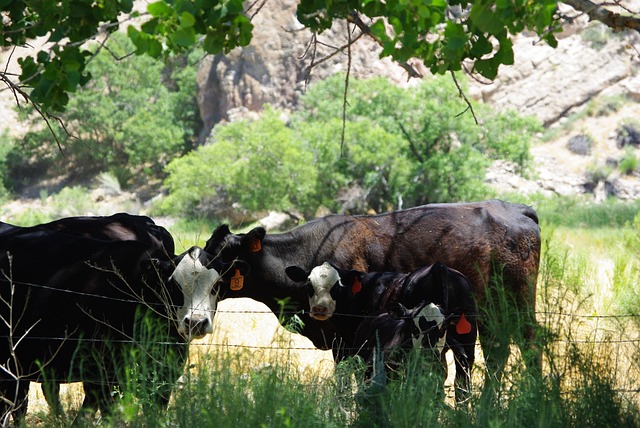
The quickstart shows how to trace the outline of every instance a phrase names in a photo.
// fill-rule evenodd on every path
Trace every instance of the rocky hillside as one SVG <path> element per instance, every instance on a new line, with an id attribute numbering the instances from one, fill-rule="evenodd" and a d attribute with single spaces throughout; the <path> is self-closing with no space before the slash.
<path id="1" fill-rule="evenodd" d="M 599 24 L 577 19 L 559 36 L 559 45 L 555 50 L 539 42 L 535 36 L 522 35 L 515 43 L 515 65 L 501 68 L 496 82 L 470 81 L 469 96 L 503 109 L 513 109 L 539 118 L 550 131 L 544 139 L 532 149 L 536 167 L 527 179 L 514 175 L 509 164 L 497 163 L 487 176 L 487 180 L 501 190 L 524 192 L 537 191 L 561 194 L 593 193 L 598 199 L 610 194 L 625 199 L 640 197 L 640 181 L 637 170 L 622 175 L 617 165 L 630 153 L 638 157 L 637 141 L 629 149 L 617 143 L 622 125 L 640 119 L 640 37 L 636 34 L 615 34 Z M 343 48 L 348 42 L 347 26 L 338 24 L 315 39 L 295 21 L 295 0 L 273 0 L 266 3 L 253 19 L 255 30 L 251 46 L 236 50 L 225 56 L 206 57 L 198 73 L 198 97 L 204 128 L 199 138 L 202 144 L 216 124 L 259 111 L 265 103 L 284 108 L 294 108 L 307 84 L 349 68 L 353 77 L 384 75 L 400 85 L 412 84 L 403 68 L 388 60 L 378 58 L 379 48 L 372 40 L 362 36 L 350 49 L 351 58 Z M 0 128 L 8 128 L 13 134 L 21 132 L 12 109 L 16 101 L 7 90 L 0 93 Z M 429 78 L 429 72 L 415 62 L 411 65 Z M 627 7 L 640 9 L 640 1 L 634 0 Z M 586 146 L 576 150 L 575 141 L 586 141 Z M 0 51 L 3 68 L 9 53 Z"/>
<path id="2" fill-rule="evenodd" d="M 498 163 L 489 173 L 487 180 L 502 190 L 535 191 L 560 194 L 597 193 L 600 199 L 607 194 L 626 199 L 640 197 L 640 184 L 637 171 L 627 175 L 618 174 L 615 167 L 627 152 L 616 144 L 616 135 L 623 123 L 640 116 L 640 54 L 640 37 L 636 34 L 616 34 L 599 23 L 590 23 L 581 17 L 565 28 L 556 50 L 538 42 L 537 37 L 524 35 L 515 42 L 515 65 L 501 68 L 498 79 L 493 82 L 470 81 L 470 96 L 499 108 L 516 110 L 523 114 L 537 116 L 549 129 L 555 129 L 554 137 L 533 148 L 535 171 L 528 180 L 514 175 L 509 165 Z M 316 44 L 308 31 L 301 29 L 295 18 L 295 2 L 291 0 L 268 1 L 255 19 L 256 29 L 251 47 L 234 51 L 231 55 L 207 58 L 199 73 L 200 105 L 205 126 L 202 141 L 216 123 L 258 110 L 265 102 L 284 108 L 295 106 L 307 83 L 351 67 L 351 75 L 359 77 L 384 75 L 401 85 L 409 84 L 406 72 L 396 64 L 377 58 L 379 49 L 371 40 L 361 38 L 351 50 L 351 62 L 345 51 L 338 52 L 336 48 L 347 44 L 346 27 L 338 25 L 319 37 Z M 619 110 L 580 116 L 580 112 L 594 103 L 607 103 L 617 96 L 622 100 Z M 583 135 L 591 139 L 589 151 L 577 153 L 568 148 L 571 138 Z M 411 64 L 428 78 L 429 73 L 417 63 Z M 636 1 L 628 7 L 640 7 L 640 2 Z"/>

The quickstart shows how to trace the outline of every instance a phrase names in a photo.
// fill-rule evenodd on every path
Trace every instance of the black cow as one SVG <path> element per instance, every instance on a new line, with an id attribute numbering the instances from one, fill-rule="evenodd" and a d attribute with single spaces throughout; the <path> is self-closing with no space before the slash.
<path id="1" fill-rule="evenodd" d="M 365 273 L 353 270 L 343 270 L 325 263 L 307 272 L 296 266 L 287 267 L 286 273 L 294 281 L 304 283 L 309 295 L 310 315 L 319 320 L 330 320 L 341 342 L 334 345 L 334 352 L 338 359 L 345 355 L 359 355 L 370 362 L 377 339 L 384 354 L 398 346 L 409 347 L 417 344 L 412 341 L 414 334 L 423 334 L 424 341 L 417 341 L 430 351 L 439 339 L 446 336 L 441 352 L 442 364 L 446 368 L 445 354 L 450 348 L 453 352 L 456 368 L 456 396 L 460 402 L 470 389 L 470 375 L 475 357 L 475 345 L 477 334 L 477 311 L 472 287 L 467 278 L 459 272 L 439 262 L 410 273 L 376 272 Z M 437 322 L 438 315 L 442 316 L 442 320 Z"/>
<path id="2" fill-rule="evenodd" d="M 164 405 L 168 402 L 171 386 L 181 373 L 188 349 L 188 340 L 212 332 L 212 313 L 216 305 L 216 294 L 213 287 L 220 277 L 222 265 L 197 246 L 176 257 L 171 234 L 147 217 L 118 214 L 110 217 L 74 217 L 32 227 L 18 227 L 2 223 L 0 227 L 0 334 L 0 414 L 6 418 L 11 412 L 17 421 L 24 416 L 27 406 L 27 394 L 30 381 L 43 382 L 49 403 L 56 405 L 52 393 L 59 383 L 82 381 L 86 390 L 82 411 L 108 410 L 111 404 L 111 387 L 123 384 L 129 356 L 137 355 L 133 362 L 157 376 L 146 388 L 153 389 L 155 401 Z"/>
<path id="3" fill-rule="evenodd" d="M 288 278 L 284 270 L 291 265 L 297 265 L 308 271 L 326 261 L 342 269 L 353 269 L 365 272 L 376 271 L 411 272 L 439 261 L 465 275 L 473 287 L 479 310 L 489 306 L 488 294 L 493 296 L 496 290 L 504 290 L 514 308 L 524 319 L 522 336 L 533 340 L 535 329 L 535 295 L 541 243 L 537 214 L 531 207 L 494 200 L 475 203 L 433 204 L 372 216 L 332 215 L 309 222 L 286 233 L 265 235 L 265 229 L 258 227 L 245 234 L 233 234 L 225 224 L 217 228 L 205 246 L 207 252 L 221 257 L 226 261 L 241 260 L 248 263 L 250 272 L 230 296 L 248 297 L 261 301 L 278 314 L 280 299 L 290 298 L 295 310 L 303 309 L 307 304 L 306 289 Z M 481 317 L 478 328 L 487 365 L 495 380 L 499 378 L 509 353 L 509 340 L 498 340 Z M 305 326 L 302 333 L 311 339 L 317 347 L 330 350 L 336 332 L 330 322 L 321 322 L 304 315 Z M 540 367 L 539 352 L 522 353 L 532 357 L 528 363 Z"/>

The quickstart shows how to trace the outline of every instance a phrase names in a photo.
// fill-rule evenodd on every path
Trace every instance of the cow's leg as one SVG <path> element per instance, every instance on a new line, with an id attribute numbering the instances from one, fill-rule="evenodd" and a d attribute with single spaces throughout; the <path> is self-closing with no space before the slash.
<path id="1" fill-rule="evenodd" d="M 464 349 L 468 347 L 461 346 L 463 348 L 457 348 L 453 350 L 455 367 L 455 379 L 454 383 L 455 387 L 455 399 L 457 404 L 463 404 L 469 399 L 471 392 L 471 372 L 475 358 L 473 353 L 475 349 Z"/>
<path id="2" fill-rule="evenodd" d="M 530 307 L 527 307 L 522 311 L 528 315 L 524 321 L 522 335 L 522 339 L 518 341 L 520 351 L 529 373 L 537 379 L 540 379 L 542 375 L 542 348 L 538 342 L 539 338 L 537 336 L 539 326 L 537 323 L 534 309 Z"/>
<path id="3" fill-rule="evenodd" d="M 83 387 L 85 395 L 83 402 L 73 423 L 74 426 L 83 425 L 82 420 L 88 420 L 94 417 L 97 411 L 100 410 L 104 414 L 108 414 L 109 408 L 111 406 L 106 405 L 105 402 L 110 402 L 109 390 L 108 385 L 104 385 L 91 382 L 83 382 Z M 105 399 L 105 393 L 107 397 Z"/>
<path id="4" fill-rule="evenodd" d="M 455 393 L 456 403 L 459 404 L 466 402 L 470 396 L 471 392 L 471 373 L 475 359 L 475 348 L 477 336 L 477 331 L 474 327 L 469 333 L 458 333 L 454 325 L 447 333 L 447 344 L 452 350 L 454 356 L 455 370 Z M 477 324 L 475 316 L 470 318 L 473 325 Z"/>
<path id="5" fill-rule="evenodd" d="M 43 382 L 41 385 L 42 392 L 46 401 L 50 408 L 51 412 L 56 416 L 63 416 L 63 410 L 60 399 L 60 382 L 50 381 L 52 382 Z"/>
<path id="6" fill-rule="evenodd" d="M 478 328 L 480 338 L 480 342 L 485 361 L 485 372 L 484 387 L 482 393 L 482 398 L 492 402 L 497 398 L 507 360 L 510 353 L 510 336 L 507 332 L 501 335 L 494 334 L 494 329 L 489 328 L 483 323 L 479 323 Z"/>

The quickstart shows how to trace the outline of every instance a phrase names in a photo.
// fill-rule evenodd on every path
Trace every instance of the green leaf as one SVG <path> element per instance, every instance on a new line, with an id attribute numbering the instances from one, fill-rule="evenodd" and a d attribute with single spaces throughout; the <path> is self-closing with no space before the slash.
<path id="1" fill-rule="evenodd" d="M 178 28 L 174 33 L 170 35 L 170 39 L 178 46 L 183 47 L 188 47 L 194 44 L 196 40 L 195 33 L 192 27 L 187 28 Z"/>
<path id="2" fill-rule="evenodd" d="M 377 19 L 370 27 L 370 29 L 373 34 L 380 39 L 386 38 L 387 36 L 384 21 L 381 19 Z"/>
<path id="3" fill-rule="evenodd" d="M 504 24 L 500 19 L 497 14 L 495 14 L 491 8 L 491 2 L 484 4 L 480 2 L 479 3 L 475 3 L 470 12 L 469 18 L 475 28 L 476 28 L 483 32 L 493 34 L 498 34 L 504 30 Z"/>
<path id="4" fill-rule="evenodd" d="M 470 58 L 480 58 L 484 55 L 491 53 L 493 49 L 492 45 L 485 35 L 481 33 L 472 43 L 472 47 L 470 51 Z"/>
<path id="5" fill-rule="evenodd" d="M 499 63 L 507 65 L 512 65 L 514 62 L 513 45 L 510 39 L 506 36 L 502 37 L 504 38 L 499 38 L 500 47 L 498 51 L 495 56 L 496 60 L 500 62 Z"/>
<path id="6" fill-rule="evenodd" d="M 173 9 L 164 1 L 158 1 L 147 6 L 147 11 L 154 17 L 161 18 L 165 18 L 170 17 L 173 13 Z"/>
<path id="7" fill-rule="evenodd" d="M 203 43 L 203 47 L 206 52 L 212 54 L 218 54 L 222 52 L 224 45 L 224 38 L 217 32 L 212 31 L 208 31 Z"/>
<path id="8" fill-rule="evenodd" d="M 475 66 L 476 71 L 489 80 L 493 80 L 497 75 L 498 68 L 500 63 L 495 58 L 484 59 L 480 59 L 475 62 Z"/>
<path id="9" fill-rule="evenodd" d="M 242 46 L 248 46 L 252 39 L 252 31 L 254 27 L 247 17 L 243 15 L 239 15 L 235 21 L 240 31 L 238 35 L 239 45 Z"/>
<path id="10" fill-rule="evenodd" d="M 188 28 L 193 27 L 195 23 L 195 19 L 193 15 L 191 13 L 187 12 L 183 12 L 180 16 L 180 26 L 184 28 Z"/>

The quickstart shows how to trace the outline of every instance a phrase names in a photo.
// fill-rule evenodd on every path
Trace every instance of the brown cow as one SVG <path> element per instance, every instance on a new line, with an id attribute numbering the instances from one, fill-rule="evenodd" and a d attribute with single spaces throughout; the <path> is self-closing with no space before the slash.
<path id="1" fill-rule="evenodd" d="M 504 290 L 513 314 L 522 314 L 520 334 L 527 340 L 533 340 L 535 329 L 535 295 L 541 243 L 537 214 L 531 207 L 495 200 L 475 203 L 433 204 L 372 216 L 332 215 L 309 222 L 286 233 L 266 235 L 263 228 L 258 227 L 245 234 L 232 234 L 225 224 L 217 228 L 205 246 L 205 251 L 226 261 L 239 260 L 246 262 L 250 268 L 248 275 L 236 283 L 235 291 L 226 295 L 230 297 L 249 297 L 264 303 L 277 314 L 280 308 L 278 300 L 288 298 L 295 309 L 300 310 L 309 305 L 306 288 L 288 278 L 284 270 L 292 264 L 308 271 L 326 261 L 342 269 L 353 269 L 365 272 L 410 272 L 439 261 L 465 275 L 472 284 L 480 313 L 478 326 L 481 344 L 493 379 L 499 379 L 509 353 L 509 338 L 497 339 L 501 331 L 489 327 L 484 311 L 493 304 L 496 291 Z M 318 321 L 304 315 L 305 326 L 302 332 L 320 348 L 332 350 L 341 339 L 329 321 Z M 540 365 L 538 352 L 531 353 L 528 345 L 522 347 L 523 355 L 533 357 L 531 362 L 536 368 Z M 510 324 L 514 319 L 501 312 L 498 318 Z"/>

